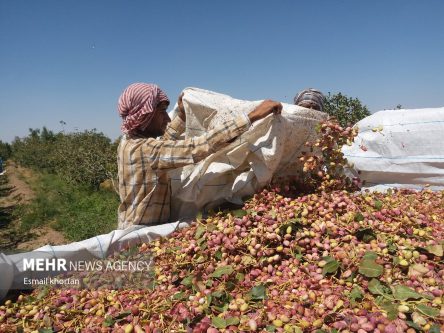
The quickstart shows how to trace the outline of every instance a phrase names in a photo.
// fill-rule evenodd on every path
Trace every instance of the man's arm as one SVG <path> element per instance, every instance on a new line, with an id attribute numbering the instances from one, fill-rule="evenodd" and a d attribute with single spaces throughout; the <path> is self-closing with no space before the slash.
<path id="1" fill-rule="evenodd" d="M 150 165 L 152 169 L 165 169 L 176 168 L 196 163 L 215 152 L 227 143 L 231 139 L 236 137 L 243 133 L 249 127 L 249 123 L 246 118 L 242 116 L 235 119 L 227 121 L 211 130 L 201 136 L 180 140 L 160 140 L 152 138 L 146 139 L 139 139 L 141 144 L 137 149 L 140 150 L 140 156 Z"/>
<path id="2" fill-rule="evenodd" d="M 251 123 L 267 116 L 272 113 L 280 114 L 283 106 L 279 103 L 267 100 L 254 109 L 247 117 L 243 115 L 236 118 L 225 122 L 209 131 L 204 135 L 183 140 L 159 140 L 151 138 L 147 139 L 139 139 L 139 143 L 132 147 L 132 149 L 140 150 L 137 155 L 142 157 L 150 165 L 152 169 L 164 169 L 177 168 L 186 165 L 196 163 L 211 154 L 217 151 L 232 139 L 238 136 L 248 129 Z"/>
<path id="3" fill-rule="evenodd" d="M 185 121 L 186 119 L 185 112 L 182 99 L 184 94 L 183 92 L 182 92 L 178 99 L 178 112 L 177 114 L 168 125 L 163 136 L 161 137 L 165 140 L 178 140 L 181 134 L 184 132 L 185 128 Z"/>
<path id="4" fill-rule="evenodd" d="M 185 123 L 179 115 L 176 115 L 173 119 L 168 125 L 163 136 L 161 137 L 165 140 L 178 140 L 185 129 Z"/>

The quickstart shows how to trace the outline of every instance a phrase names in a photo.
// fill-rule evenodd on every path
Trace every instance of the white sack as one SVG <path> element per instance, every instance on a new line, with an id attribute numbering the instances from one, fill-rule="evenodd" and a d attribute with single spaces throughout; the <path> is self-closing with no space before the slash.
<path id="1" fill-rule="evenodd" d="M 68 261 L 75 261 L 90 260 L 91 258 L 104 259 L 123 249 L 146 242 L 147 243 L 159 237 L 166 236 L 178 228 L 187 227 L 187 223 L 174 222 L 156 226 L 142 226 L 138 225 L 122 230 L 117 230 L 82 241 L 64 245 L 56 246 L 47 245 L 30 252 L 7 255 L 0 253 L 0 300 L 5 296 L 8 290 L 20 288 L 23 284 L 24 276 L 29 277 L 30 273 L 23 270 L 23 260 L 33 258 L 62 258 Z"/>
<path id="2" fill-rule="evenodd" d="M 352 146 L 344 146 L 343 151 L 348 161 L 354 164 L 354 169 L 360 172 L 359 178 L 366 181 L 366 186 L 380 185 L 375 189 L 382 189 L 390 187 L 400 187 L 418 189 L 429 183 L 434 188 L 444 187 L 444 107 L 436 108 L 379 111 L 355 124 L 360 130 Z"/>
<path id="3" fill-rule="evenodd" d="M 234 142 L 208 157 L 196 165 L 190 165 L 171 173 L 172 185 L 172 219 L 194 217 L 198 211 L 205 211 L 227 201 L 234 203 L 242 204 L 242 198 L 251 195 L 270 182 L 273 176 L 290 175 L 298 175 L 303 168 L 298 159 L 305 148 L 305 142 L 313 139 L 316 134 L 315 128 L 319 121 L 326 119 L 327 115 L 321 112 L 283 103 L 283 110 L 281 115 L 277 116 L 271 115 L 261 121 L 255 122 L 249 130 L 237 138 Z M 223 120 L 239 116 L 243 112 L 248 115 L 261 101 L 249 101 L 234 99 L 229 96 L 196 88 L 186 88 L 184 92 L 183 102 L 186 114 L 186 137 L 198 136 L 203 134 L 209 129 L 213 128 Z"/>

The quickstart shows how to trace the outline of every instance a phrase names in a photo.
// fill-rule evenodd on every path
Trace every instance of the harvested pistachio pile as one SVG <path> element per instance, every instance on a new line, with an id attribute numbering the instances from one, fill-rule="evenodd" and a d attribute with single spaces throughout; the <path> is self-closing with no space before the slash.
<path id="1" fill-rule="evenodd" d="M 410 332 L 444 332 L 444 260 L 444 192 L 400 190 L 390 190 L 385 194 L 347 191 L 357 184 L 335 175 L 338 163 L 345 163 L 332 142 L 323 152 L 335 151 L 317 162 L 308 155 L 303 157 L 306 172 L 313 172 L 313 193 L 291 196 L 291 188 L 268 188 L 247 201 L 243 209 L 197 219 L 191 226 L 138 248 L 136 256 L 148 254 L 154 258 L 153 272 L 146 275 L 146 287 L 142 289 L 123 290 L 97 289 L 93 290 L 61 289 L 38 290 L 29 296 L 22 296 L 15 302 L 8 302 L 0 307 L 0 331 L 49 332 L 263 332 Z M 316 147 L 322 149 L 329 137 L 345 142 L 355 135 L 351 129 L 343 129 L 328 122 Z"/>

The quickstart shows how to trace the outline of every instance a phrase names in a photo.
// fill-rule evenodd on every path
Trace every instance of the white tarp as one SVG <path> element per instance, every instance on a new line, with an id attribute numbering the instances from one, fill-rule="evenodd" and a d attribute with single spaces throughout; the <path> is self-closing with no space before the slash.
<path id="1" fill-rule="evenodd" d="M 284 104 L 281 116 L 270 116 L 253 124 L 251 128 L 229 145 L 195 165 L 179 169 L 172 173 L 173 209 L 174 213 L 173 220 L 183 220 L 206 208 L 210 208 L 226 200 L 239 203 L 244 196 L 253 194 L 257 190 L 268 183 L 274 175 L 297 174 L 301 166 L 298 159 L 306 141 L 311 139 L 315 133 L 314 129 L 319 121 L 326 118 L 326 114 L 292 105 Z M 104 258 L 127 246 L 150 241 L 157 237 L 168 235 L 178 227 L 186 226 L 186 223 L 175 222 L 151 227 L 136 226 L 123 230 L 118 230 L 82 241 L 60 246 L 45 246 L 32 252 L 9 255 L 0 254 L 0 299 L 12 288 L 23 283 L 24 272 L 23 263 L 24 258 L 62 258 L 72 261 L 93 257 Z M 203 134 L 206 130 L 215 126 L 220 120 L 238 116 L 240 112 L 250 113 L 261 101 L 245 101 L 234 99 L 225 95 L 195 88 L 187 88 L 183 100 L 187 116 L 185 136 L 194 136 Z"/>
<path id="2" fill-rule="evenodd" d="M 10 289 L 16 289 L 23 285 L 23 279 L 30 276 L 29 272 L 25 273 L 24 266 L 24 259 L 39 258 L 62 258 L 68 261 L 87 260 L 94 258 L 103 259 L 126 248 L 146 242 L 147 243 L 159 237 L 165 236 L 171 233 L 178 228 L 187 227 L 187 223 L 174 222 L 151 227 L 141 226 L 133 226 L 124 230 L 117 230 L 85 240 L 65 245 L 56 246 L 46 245 L 31 252 L 8 255 L 0 253 L 0 301 Z"/>
<path id="3" fill-rule="evenodd" d="M 360 129 L 353 146 L 345 146 L 342 150 L 350 163 L 354 164 L 355 171 L 359 170 L 361 179 L 366 181 L 366 187 L 377 186 L 376 189 L 382 190 L 391 187 L 402 187 L 418 189 L 427 184 L 431 185 L 432 189 L 438 189 L 444 186 L 444 107 L 438 108 L 389 110 L 381 111 L 363 119 L 355 125 Z"/>
<path id="4" fill-rule="evenodd" d="M 205 211 L 224 202 L 229 202 L 241 204 L 243 197 L 250 195 L 269 183 L 274 175 L 278 176 L 291 174 L 296 175 L 301 172 L 302 167 L 298 159 L 305 148 L 305 142 L 313 139 L 316 133 L 315 128 L 319 121 L 326 119 L 326 114 L 297 106 L 283 103 L 282 115 L 276 116 L 271 115 L 264 119 L 253 124 L 252 128 L 237 138 L 234 142 L 195 165 L 185 167 L 175 171 L 171 174 L 173 199 L 172 207 L 173 219 L 192 217 L 199 211 Z M 262 101 L 249 101 L 234 99 L 229 96 L 196 88 L 186 88 L 184 92 L 183 101 L 187 118 L 185 135 L 188 137 L 201 135 L 218 124 L 223 120 L 238 116 L 242 112 L 248 114 Z"/>

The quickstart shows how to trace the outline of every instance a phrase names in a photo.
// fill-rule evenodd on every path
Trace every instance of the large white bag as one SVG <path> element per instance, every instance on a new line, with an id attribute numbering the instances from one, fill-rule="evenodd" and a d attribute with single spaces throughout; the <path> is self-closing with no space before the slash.
<path id="1" fill-rule="evenodd" d="M 303 168 L 298 159 L 305 148 L 305 142 L 313 139 L 316 134 L 315 127 L 322 120 L 326 119 L 327 115 L 321 112 L 283 103 L 283 110 L 281 115 L 277 116 L 271 115 L 264 119 L 253 124 L 249 130 L 237 138 L 234 142 L 208 157 L 196 165 L 187 166 L 171 173 L 172 185 L 172 219 L 192 217 L 199 211 L 204 211 L 215 207 L 223 202 L 242 203 L 242 198 L 253 194 L 262 187 L 268 184 L 273 176 L 290 175 L 297 175 Z M 262 101 L 249 101 L 234 99 L 229 96 L 196 88 L 186 88 L 184 92 L 183 101 L 187 118 L 185 135 L 188 137 L 201 135 L 218 124 L 223 120 L 238 116 L 242 112 L 248 114 Z"/>
<path id="2" fill-rule="evenodd" d="M 380 111 L 365 118 L 356 124 L 359 129 L 359 133 L 351 147 L 346 146 L 342 149 L 346 158 L 353 164 L 356 171 L 360 171 L 360 178 L 366 181 L 367 187 L 378 185 L 379 190 L 385 187 L 397 187 L 420 188 L 427 184 L 437 187 L 444 187 L 444 107 L 435 108 L 400 110 L 390 110 Z"/>

